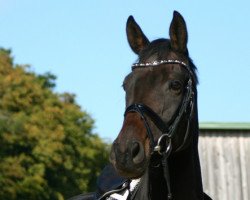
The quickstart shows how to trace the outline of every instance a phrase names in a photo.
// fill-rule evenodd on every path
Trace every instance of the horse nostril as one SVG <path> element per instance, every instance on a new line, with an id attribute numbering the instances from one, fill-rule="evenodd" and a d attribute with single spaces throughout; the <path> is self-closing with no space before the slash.
<path id="1" fill-rule="evenodd" d="M 138 154 L 140 150 L 140 146 L 138 142 L 134 142 L 132 145 L 132 158 L 136 157 Z"/>
<path id="2" fill-rule="evenodd" d="M 137 142 L 133 142 L 131 151 L 132 157 L 134 164 L 138 164 L 141 163 L 144 159 L 144 153 L 143 148 L 141 144 L 142 143 Z"/>

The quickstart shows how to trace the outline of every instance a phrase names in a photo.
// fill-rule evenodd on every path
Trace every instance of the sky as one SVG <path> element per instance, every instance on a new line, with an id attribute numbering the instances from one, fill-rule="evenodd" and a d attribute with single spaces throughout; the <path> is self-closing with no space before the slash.
<path id="1" fill-rule="evenodd" d="M 159 38 L 169 38 L 169 27 L 174 10 L 180 12 L 185 19 L 187 25 L 189 38 L 188 45 L 190 55 L 198 69 L 199 82 L 198 91 L 199 122 L 250 122 L 250 11 L 250 0 L 212 0 L 208 1 L 192 0 L 187 1 L 175 0 L 159 0 L 155 1 L 143 0 L 70 0 L 0 0 L 0 47 L 12 50 L 12 55 L 16 64 L 29 64 L 34 72 L 41 74 L 48 72 L 54 73 L 57 77 L 55 92 L 66 92 L 75 93 L 77 102 L 83 111 L 87 111 L 95 121 L 95 127 L 94 132 L 99 134 L 102 138 L 111 141 L 117 136 L 122 125 L 125 107 L 124 92 L 121 86 L 124 78 L 131 70 L 131 65 L 137 58 L 128 45 L 125 30 L 126 21 L 129 15 L 133 15 L 147 37 L 151 40 Z"/>

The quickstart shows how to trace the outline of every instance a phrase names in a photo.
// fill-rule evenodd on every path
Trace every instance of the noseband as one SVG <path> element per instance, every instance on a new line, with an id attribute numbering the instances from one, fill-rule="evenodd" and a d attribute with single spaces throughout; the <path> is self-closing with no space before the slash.
<path id="1" fill-rule="evenodd" d="M 193 83 L 194 75 L 192 71 L 189 66 L 184 62 L 177 60 L 159 60 L 161 61 L 156 61 L 144 63 L 136 63 L 132 65 L 132 70 L 139 68 L 157 67 L 163 64 L 178 64 L 185 68 L 188 71 L 189 77 L 186 87 L 186 90 L 184 96 L 180 105 L 176 112 L 168 123 L 165 123 L 159 115 L 146 105 L 141 103 L 135 103 L 127 107 L 125 111 L 124 116 L 125 116 L 129 113 L 138 113 L 143 121 L 147 132 L 147 135 L 150 141 L 151 153 L 157 153 L 162 155 L 162 163 L 164 172 L 164 176 L 167 184 L 168 190 L 168 200 L 172 199 L 170 184 L 170 179 L 168 167 L 167 160 L 172 150 L 172 145 L 171 141 L 176 132 L 176 130 L 180 122 L 183 115 L 189 111 L 190 113 L 187 120 L 187 127 L 183 142 L 177 149 L 176 151 L 180 151 L 185 145 L 189 134 L 189 129 L 190 123 L 193 113 L 194 100 Z M 149 118 L 154 124 L 158 128 L 162 134 L 159 138 L 157 142 L 155 141 L 154 136 L 148 122 Z"/>

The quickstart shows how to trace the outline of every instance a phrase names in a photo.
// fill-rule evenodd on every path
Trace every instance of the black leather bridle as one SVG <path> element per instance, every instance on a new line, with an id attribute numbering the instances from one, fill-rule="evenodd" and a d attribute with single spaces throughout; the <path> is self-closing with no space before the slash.
<path id="1" fill-rule="evenodd" d="M 176 151 L 180 151 L 185 145 L 189 134 L 190 122 L 193 115 L 194 100 L 194 96 L 193 85 L 194 75 L 190 67 L 185 63 L 181 61 L 177 60 L 162 60 L 158 61 L 143 63 L 136 63 L 132 65 L 132 71 L 138 68 L 157 67 L 163 64 L 178 64 L 185 68 L 188 71 L 189 77 L 185 90 L 185 94 L 179 107 L 169 122 L 164 122 L 161 117 L 148 106 L 142 103 L 135 103 L 127 107 L 124 114 L 125 118 L 128 113 L 132 113 L 134 112 L 139 114 L 144 123 L 144 125 L 147 131 L 147 135 L 150 141 L 151 152 L 152 154 L 156 152 L 162 156 L 162 163 L 164 172 L 164 176 L 167 184 L 168 190 L 168 200 L 172 199 L 172 196 L 170 184 L 170 178 L 167 160 L 172 150 L 172 145 L 171 141 L 176 132 L 178 126 L 183 116 L 188 113 L 189 115 L 187 119 L 187 126 L 185 135 L 182 144 L 178 147 Z M 153 134 L 148 122 L 149 118 L 153 122 L 156 127 L 160 130 L 162 134 L 156 142 Z"/>

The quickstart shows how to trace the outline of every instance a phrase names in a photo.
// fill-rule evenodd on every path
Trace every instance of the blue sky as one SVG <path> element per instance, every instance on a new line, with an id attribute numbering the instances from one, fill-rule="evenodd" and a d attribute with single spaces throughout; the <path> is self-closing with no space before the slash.
<path id="1" fill-rule="evenodd" d="M 160 37 L 168 38 L 168 31 L 174 9 L 179 11 L 185 19 L 187 24 L 189 35 L 188 45 L 190 54 L 197 67 L 200 83 L 198 87 L 199 97 L 199 116 L 200 122 L 250 122 L 250 11 L 250 0 L 244 0 L 217 0 L 203 1 L 193 0 L 187 1 L 165 0 L 152 1 L 144 0 L 108 0 L 104 1 L 98 0 L 74 0 L 70 1 L 62 0 L 0 0 L 0 47 L 11 48 L 16 64 L 30 64 L 33 71 L 40 73 L 51 72 L 57 76 L 57 92 L 70 92 L 76 94 L 78 104 L 95 119 L 95 130 L 101 137 L 113 140 L 118 133 L 123 121 L 124 103 L 124 93 L 121 87 L 125 75 L 130 72 L 130 66 L 137 58 L 128 46 L 125 31 L 125 26 L 128 16 L 132 15 L 150 40 L 156 39 Z"/>

